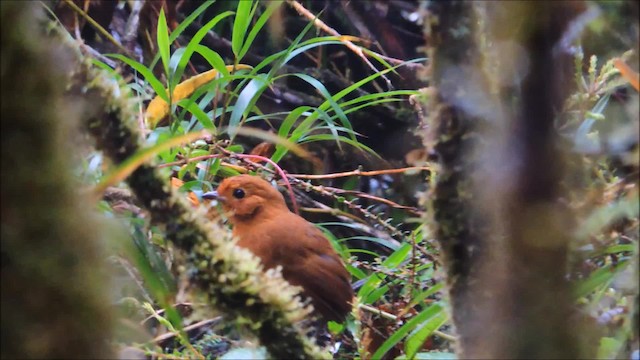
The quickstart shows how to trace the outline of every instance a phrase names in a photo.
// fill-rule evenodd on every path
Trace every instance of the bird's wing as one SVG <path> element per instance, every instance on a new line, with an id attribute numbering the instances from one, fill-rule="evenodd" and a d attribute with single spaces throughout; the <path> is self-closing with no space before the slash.
<path id="1" fill-rule="evenodd" d="M 283 266 L 283 276 L 292 284 L 302 286 L 305 290 L 305 294 L 311 298 L 314 306 L 327 320 L 342 321 L 351 310 L 351 304 L 354 294 L 350 282 L 350 276 L 336 252 L 332 249 L 331 244 L 319 230 L 309 224 L 304 240 L 298 239 L 297 245 L 300 246 L 293 252 L 303 253 L 303 256 L 295 256 L 295 261 L 288 262 L 287 266 Z"/>

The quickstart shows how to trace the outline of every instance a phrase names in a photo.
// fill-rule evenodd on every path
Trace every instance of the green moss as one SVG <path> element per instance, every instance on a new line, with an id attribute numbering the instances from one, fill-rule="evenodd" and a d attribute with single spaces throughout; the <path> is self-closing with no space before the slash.
<path id="1" fill-rule="evenodd" d="M 105 280 L 100 271 L 102 256 L 96 246 L 101 235 L 87 208 L 89 202 L 77 196 L 79 184 L 75 184 L 71 172 L 73 156 L 69 140 L 75 137 L 73 130 L 79 120 L 69 103 L 62 96 L 66 81 L 63 66 L 69 66 L 68 59 L 52 45 L 44 32 L 36 30 L 42 25 L 41 5 L 34 2 L 0 2 L 2 48 L 1 94 L 2 142 L 2 297 L 2 358 L 106 358 L 112 356 L 108 344 L 111 328 L 109 310 L 103 288 Z"/>

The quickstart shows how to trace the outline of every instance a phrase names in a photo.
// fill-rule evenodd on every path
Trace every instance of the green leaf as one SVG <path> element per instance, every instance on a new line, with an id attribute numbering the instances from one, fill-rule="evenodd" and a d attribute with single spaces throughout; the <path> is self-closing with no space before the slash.
<path id="1" fill-rule="evenodd" d="M 300 106 L 291 111 L 285 118 L 282 123 L 278 131 L 278 135 L 282 137 L 288 138 L 291 129 L 296 121 L 306 112 L 312 109 L 310 106 Z"/>
<path id="2" fill-rule="evenodd" d="M 602 359 L 615 359 L 624 344 L 620 341 L 614 338 L 610 337 L 604 337 L 600 339 L 600 343 L 597 352 L 597 357 L 595 358 Z"/>
<path id="3" fill-rule="evenodd" d="M 577 151 L 583 151 L 585 152 L 596 151 L 600 145 L 588 136 L 597 119 L 593 116 L 588 116 L 582 123 L 576 131 L 574 138 L 574 145 Z M 606 95 L 600 98 L 590 113 L 597 115 L 601 115 L 609 101 L 611 94 L 607 93 Z"/>
<path id="4" fill-rule="evenodd" d="M 300 54 L 306 52 L 306 51 L 319 46 L 328 45 L 343 45 L 345 44 L 336 37 L 325 37 L 323 38 L 315 38 L 304 43 L 299 47 L 289 53 L 283 60 L 282 65 L 287 64 L 291 60 Z M 333 40 L 329 40 L 326 38 L 333 38 Z"/>
<path id="5" fill-rule="evenodd" d="M 374 273 L 369 278 L 363 285 L 358 292 L 358 297 L 366 303 L 370 303 L 375 300 L 369 298 L 375 289 L 378 287 L 382 280 L 386 278 L 386 275 Z M 397 266 L 407 258 L 412 248 L 411 244 L 407 243 L 404 243 L 386 259 L 382 262 L 382 266 L 391 269 L 397 268 Z"/>
<path id="6" fill-rule="evenodd" d="M 156 93 L 159 96 L 166 101 L 169 102 L 168 95 L 165 88 L 162 83 L 158 80 L 150 69 L 146 67 L 142 64 L 136 61 L 119 54 L 107 54 L 106 56 L 114 58 L 119 60 L 125 63 L 140 73 L 144 78 L 149 83 Z"/>
<path id="7" fill-rule="evenodd" d="M 411 244 L 405 243 L 390 255 L 386 260 L 382 262 L 382 265 L 388 268 L 395 268 L 402 262 L 407 258 L 412 248 Z"/>
<path id="8" fill-rule="evenodd" d="M 445 309 L 440 303 L 434 303 L 429 307 L 410 319 L 410 320 L 403 325 L 382 344 L 371 357 L 371 359 L 380 359 L 392 348 L 397 344 L 414 329 L 418 326 L 435 316 L 439 316 Z"/>
<path id="9" fill-rule="evenodd" d="M 390 285 L 391 284 L 384 284 L 386 285 L 376 287 L 374 290 L 369 293 L 365 300 L 365 303 L 372 304 L 379 300 L 380 299 L 389 291 Z M 392 281 L 392 286 L 397 286 L 399 282 L 400 281 Z"/>
<path id="10" fill-rule="evenodd" d="M 229 120 L 228 132 L 231 139 L 235 138 L 236 132 L 236 128 L 241 125 L 241 120 L 251 109 L 257 100 L 258 98 L 267 87 L 268 83 L 266 74 L 258 74 L 248 83 L 240 93 L 234 107 Z"/>
<path id="11" fill-rule="evenodd" d="M 354 105 L 361 103 L 369 103 L 380 98 L 384 99 L 388 99 L 396 97 L 394 100 L 398 100 L 400 96 L 407 96 L 416 95 L 420 92 L 413 90 L 394 90 L 390 91 L 380 92 L 362 95 L 353 99 L 340 103 L 343 109 L 348 107 Z"/>
<path id="12" fill-rule="evenodd" d="M 185 48 L 184 52 L 173 76 L 174 79 L 181 79 L 187 64 L 193 54 L 196 50 L 200 44 L 202 40 L 211 29 L 219 22 L 234 13 L 230 11 L 226 11 L 218 15 L 212 19 L 199 29 L 196 33 L 191 39 Z M 215 68 L 219 71 L 221 69 Z"/>
<path id="13" fill-rule="evenodd" d="M 259 71 L 263 68 L 275 62 L 275 64 L 273 64 L 271 72 L 275 73 L 289 60 L 288 57 L 291 52 L 298 47 L 300 42 L 305 34 L 313 27 L 313 23 L 311 21 L 289 46 L 287 49 L 271 55 L 262 60 L 259 64 L 255 66 L 255 72 Z"/>
<path id="14" fill-rule="evenodd" d="M 381 157 L 374 150 L 363 144 L 348 138 L 340 136 L 340 140 L 359 149 L 363 150 L 379 158 Z M 299 143 L 308 143 L 316 141 L 320 141 L 335 140 L 334 135 L 324 134 L 313 135 L 305 136 L 301 139 L 300 139 Z"/>
<path id="15" fill-rule="evenodd" d="M 185 50 L 185 48 L 178 48 L 171 56 L 169 62 L 169 73 L 174 74 L 176 70 L 179 65 L 180 60 L 181 60 Z M 172 83 L 170 84 L 170 88 L 173 89 L 177 83 L 179 83 L 180 78 L 176 80 L 175 77 L 172 77 Z"/>
<path id="16" fill-rule="evenodd" d="M 170 47 L 168 29 L 164 12 L 164 8 L 161 8 L 158 21 L 157 28 L 157 41 L 158 47 L 167 78 L 169 78 L 169 67 L 170 51 Z"/>
<path id="17" fill-rule="evenodd" d="M 144 232 L 136 225 L 132 234 L 134 246 L 126 246 L 125 251 L 134 264 L 142 278 L 146 286 L 145 287 L 156 301 L 165 309 L 166 316 L 169 320 L 174 328 L 178 329 L 182 329 L 182 323 L 180 315 L 168 300 L 171 298 L 170 294 L 175 293 L 177 289 L 175 280 L 166 266 L 162 258 L 148 240 Z"/>
<path id="18" fill-rule="evenodd" d="M 420 58 L 407 61 L 397 65 L 389 69 L 386 69 L 379 72 L 371 75 L 353 84 L 339 92 L 332 97 L 334 101 L 338 101 L 353 91 L 360 88 L 365 84 L 372 81 L 381 76 L 395 69 L 408 64 L 412 63 L 421 62 L 426 59 Z M 318 107 L 321 109 L 327 109 L 330 104 L 326 101 Z"/>
<path id="19" fill-rule="evenodd" d="M 355 254 L 364 254 L 372 256 L 374 259 L 380 255 L 376 253 L 375 252 L 363 249 L 348 249 L 348 252 L 350 255 Z M 356 277 L 359 279 L 361 279 L 367 276 L 365 273 L 361 273 L 364 274 L 360 277 Z"/>
<path id="20" fill-rule="evenodd" d="M 364 53 L 378 61 L 381 64 L 386 68 L 391 70 L 395 73 L 396 73 L 394 69 L 393 71 L 393 66 L 381 57 L 380 56 L 379 54 L 364 47 L 359 46 L 359 47 L 363 52 Z"/>
<path id="21" fill-rule="evenodd" d="M 306 132 L 305 130 L 310 127 L 321 115 L 323 111 L 325 111 L 338 101 L 353 91 L 360 88 L 365 84 L 401 66 L 425 60 L 423 59 L 414 59 L 395 66 L 392 68 L 383 70 L 377 73 L 371 75 L 353 84 L 334 95 L 329 99 L 326 100 L 318 107 L 303 121 L 299 125 L 299 126 L 289 140 L 296 142 L 303 142 L 299 137 L 303 136 Z M 346 140 L 341 136 L 340 139 L 350 144 L 368 152 L 378 157 L 377 153 L 368 147 L 361 144 L 353 138 Z M 332 139 L 335 140 L 335 137 L 328 137 L 323 134 L 318 135 L 304 137 L 306 142 Z M 287 151 L 281 148 L 277 148 L 271 159 L 275 162 L 280 161 Z M 351 128 L 348 121 L 345 127 Z"/>
<path id="22" fill-rule="evenodd" d="M 209 170 L 209 174 L 212 176 L 215 176 L 218 172 L 220 168 L 221 164 L 221 160 L 217 158 L 212 162 L 212 163 Z"/>
<path id="23" fill-rule="evenodd" d="M 362 270 L 351 265 L 347 263 L 345 265 L 350 274 L 357 279 L 361 279 L 365 277 L 366 277 L 366 273 Z M 374 255 L 376 254 L 374 253 L 373 253 Z"/>
<path id="24" fill-rule="evenodd" d="M 243 44 L 242 48 L 237 55 L 237 59 L 238 61 L 244 57 L 248 51 L 258 33 L 266 23 L 276 9 L 282 5 L 282 1 L 271 1 L 265 10 L 257 20 Z"/>
<path id="25" fill-rule="evenodd" d="M 585 279 L 579 282 L 574 289 L 574 298 L 578 299 L 585 296 L 589 295 L 599 287 L 611 280 L 614 276 L 625 268 L 629 263 L 629 261 L 621 261 L 615 266 L 612 264 L 607 265 L 596 270 Z"/>
<path id="26" fill-rule="evenodd" d="M 440 283 L 436 284 L 428 289 L 422 292 L 421 292 L 412 298 L 411 302 L 408 307 L 412 307 L 423 302 L 426 298 L 434 294 L 443 289 L 444 285 L 441 281 Z"/>
<path id="27" fill-rule="evenodd" d="M 205 11 L 206 11 L 208 7 L 212 5 L 215 1 L 211 0 L 207 0 L 182 21 L 171 34 L 169 38 L 169 42 L 173 43 L 182 32 Z"/>
<path id="28" fill-rule="evenodd" d="M 423 322 L 412 331 L 405 342 L 405 352 L 408 358 L 413 358 L 415 355 L 422 347 L 427 338 L 436 330 L 446 323 L 449 317 L 448 313 L 444 308 L 440 308 L 440 311 L 433 315 L 427 320 Z"/>
<path id="29" fill-rule="evenodd" d="M 229 71 L 227 70 L 226 65 L 222 57 L 218 53 L 211 49 L 200 44 L 196 44 L 193 48 L 193 50 L 203 56 L 207 62 L 211 65 L 211 67 L 215 69 L 224 77 L 230 75 Z"/>
<path id="30" fill-rule="evenodd" d="M 231 41 L 232 43 L 232 51 L 236 57 L 236 61 L 239 61 L 241 57 L 239 56 L 241 51 L 249 24 L 252 16 L 251 15 L 252 11 L 251 10 L 253 6 L 253 1 L 248 1 L 238 1 L 238 4 L 234 21 Z"/>
<path id="31" fill-rule="evenodd" d="M 210 130 L 213 134 L 217 133 L 217 129 L 207 114 L 199 107 L 197 103 L 195 103 L 194 98 L 189 98 L 181 100 L 177 103 L 179 106 L 184 108 L 194 115 L 204 128 Z"/>
<path id="32" fill-rule="evenodd" d="M 618 245 L 613 245 L 599 250 L 589 254 L 590 257 L 595 257 L 607 254 L 616 254 L 620 253 L 627 252 L 633 253 L 635 250 L 635 246 L 632 244 L 622 244 Z"/>
<path id="33" fill-rule="evenodd" d="M 355 236 L 351 237 L 343 238 L 343 240 L 362 240 L 372 242 L 386 247 L 391 249 L 395 251 L 399 248 L 397 245 L 386 240 L 374 237 L 366 236 Z"/>
<path id="34" fill-rule="evenodd" d="M 172 44 L 182 32 L 197 18 L 210 6 L 216 1 L 207 0 L 194 11 L 178 25 L 174 31 L 170 34 L 169 41 Z M 154 68 L 160 58 L 160 54 L 159 53 L 154 56 L 149 68 Z"/>
<path id="35" fill-rule="evenodd" d="M 352 130 L 350 122 L 347 118 L 342 109 L 334 99 L 322 83 L 310 76 L 305 74 L 290 74 L 305 81 L 311 85 L 318 90 L 329 103 L 331 107 L 340 119 L 344 127 Z M 329 124 L 331 124 L 331 119 L 329 118 L 327 122 Z M 338 146 L 341 150 L 340 142 L 338 140 Z M 355 135 L 354 137 L 353 135 L 352 140 L 356 141 Z"/>
<path id="36" fill-rule="evenodd" d="M 401 102 L 406 100 L 399 98 L 384 98 L 386 99 L 381 99 L 375 100 L 356 106 L 348 108 L 345 108 L 345 107 L 344 103 L 341 104 L 344 110 L 344 114 L 346 115 L 360 110 L 364 108 L 392 102 Z M 333 116 L 331 118 L 333 119 L 337 116 Z"/>

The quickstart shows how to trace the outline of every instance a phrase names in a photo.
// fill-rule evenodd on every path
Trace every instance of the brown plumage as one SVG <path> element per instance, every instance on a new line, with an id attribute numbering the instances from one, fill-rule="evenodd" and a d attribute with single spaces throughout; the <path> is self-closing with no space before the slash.
<path id="1" fill-rule="evenodd" d="M 238 245 L 248 249 L 260 258 L 266 270 L 281 265 L 284 277 L 289 283 L 302 287 L 304 295 L 310 298 L 315 309 L 324 320 L 343 321 L 351 309 L 351 304 L 354 294 L 350 284 L 350 276 L 340 258 L 321 231 L 301 217 L 291 212 L 288 208 L 281 193 L 266 181 L 258 177 L 246 175 L 240 175 L 223 180 L 216 192 L 207 193 L 202 196 L 206 199 L 217 198 L 221 203 L 225 212 L 233 226 L 233 233 L 239 240 Z"/>

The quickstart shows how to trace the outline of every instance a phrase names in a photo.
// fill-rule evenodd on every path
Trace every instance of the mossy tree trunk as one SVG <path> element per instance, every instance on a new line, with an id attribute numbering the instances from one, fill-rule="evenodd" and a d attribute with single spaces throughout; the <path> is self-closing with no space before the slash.
<path id="1" fill-rule="evenodd" d="M 43 31 L 42 6 L 35 2 L 4 2 L 0 4 L 1 28 L 1 58 L 2 188 L 1 192 L 2 250 L 1 284 L 2 358 L 108 358 L 113 356 L 108 343 L 111 327 L 106 298 L 101 290 L 105 284 L 99 273 L 100 256 L 96 246 L 100 235 L 86 208 L 93 206 L 82 202 L 78 194 L 79 185 L 73 183 L 70 140 L 74 138 L 72 130 L 79 120 L 61 98 L 66 81 L 59 64 L 65 64 L 65 58 L 50 45 Z"/>
<path id="2" fill-rule="evenodd" d="M 428 199 L 432 213 L 430 224 L 440 243 L 446 266 L 454 322 L 460 337 L 458 350 L 460 358 L 575 358 L 587 355 L 580 346 L 571 316 L 571 289 L 566 279 L 570 216 L 557 202 L 560 195 L 559 184 L 566 169 L 553 125 L 555 113 L 560 109 L 566 95 L 562 85 L 571 82 L 563 78 L 562 59 L 567 55 L 559 44 L 568 24 L 578 8 L 569 2 L 543 3 L 516 2 L 496 4 L 453 1 L 432 2 L 430 22 L 427 29 L 432 62 L 433 98 L 429 105 L 431 133 L 425 136 L 425 142 L 438 157 L 437 179 Z"/>

